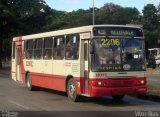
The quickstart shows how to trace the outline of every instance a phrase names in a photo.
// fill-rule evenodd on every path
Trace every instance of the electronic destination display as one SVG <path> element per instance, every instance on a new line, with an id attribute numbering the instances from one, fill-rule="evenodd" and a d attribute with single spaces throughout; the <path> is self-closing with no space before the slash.
<path id="1" fill-rule="evenodd" d="M 126 27 L 94 27 L 93 30 L 93 35 L 96 36 L 124 36 L 139 37 L 143 37 L 143 33 L 141 29 L 140 28 Z"/>

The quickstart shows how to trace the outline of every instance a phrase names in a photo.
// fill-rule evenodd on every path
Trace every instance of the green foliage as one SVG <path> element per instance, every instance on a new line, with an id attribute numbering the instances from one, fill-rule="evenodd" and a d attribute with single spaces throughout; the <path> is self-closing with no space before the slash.
<path id="1" fill-rule="evenodd" d="M 144 17 L 143 24 L 144 28 L 147 29 L 153 30 L 153 29 L 157 28 L 158 24 L 158 20 L 157 11 L 156 7 L 152 4 L 148 4 L 148 5 L 144 7 L 143 14 L 143 19 Z"/>
<path id="2" fill-rule="evenodd" d="M 88 25 L 92 25 L 93 23 L 93 8 L 90 8 L 86 10 L 82 9 L 80 9 L 76 11 L 69 12 L 54 10 L 56 9 L 52 9 L 43 1 L 45 0 L 0 0 L 0 61 L 1 59 L 1 51 L 8 53 L 5 51 L 11 51 L 11 40 L 13 37 L 17 36 L 30 34 L 43 32 L 48 31 L 74 27 Z M 150 4 L 149 4 L 145 6 L 143 11 L 143 15 L 142 16 L 136 8 L 127 7 L 123 7 L 112 3 L 108 3 L 103 6 L 104 7 L 98 8 L 94 8 L 95 12 L 95 24 L 135 24 L 142 25 L 144 29 L 145 35 L 146 38 L 149 44 L 149 47 L 153 47 L 158 46 L 157 41 L 159 37 L 160 40 L 160 3 L 157 7 L 157 10 L 154 5 Z M 6 45 L 10 45 L 7 49 Z M 9 56 L 9 54 L 5 55 L 2 56 Z"/>
<path id="3" fill-rule="evenodd" d="M 118 5 L 116 5 L 112 3 L 107 3 L 109 4 L 105 4 L 102 8 L 101 7 L 98 13 L 97 14 L 97 23 L 100 24 L 130 24 L 132 20 L 136 19 L 138 17 L 139 13 L 139 11 L 135 8 L 124 8 Z"/>
<path id="4" fill-rule="evenodd" d="M 159 28 L 158 30 L 160 23 L 158 17 L 158 11 L 154 5 L 153 4 L 149 4 L 145 6 L 143 12 L 143 20 L 142 24 L 144 29 L 144 34 L 145 32 L 146 39 L 150 45 L 148 46 L 151 47 L 158 47 L 158 42 Z"/>
<path id="5" fill-rule="evenodd" d="M 160 2 L 157 8 L 158 12 L 158 23 L 159 21 L 158 28 L 158 35 L 159 33 L 158 38 L 159 42 L 160 40 Z M 160 41 L 159 44 L 160 46 Z"/>

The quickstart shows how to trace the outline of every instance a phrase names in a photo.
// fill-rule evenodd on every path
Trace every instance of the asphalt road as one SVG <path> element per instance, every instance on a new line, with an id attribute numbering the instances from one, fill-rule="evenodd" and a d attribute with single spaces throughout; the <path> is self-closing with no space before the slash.
<path id="1" fill-rule="evenodd" d="M 65 94 L 65 93 L 55 91 L 44 89 L 38 90 L 40 91 L 35 91 L 31 92 L 26 89 L 25 85 L 15 82 L 7 75 L 1 74 L 0 77 L 0 110 L 5 110 L 26 111 L 130 111 L 141 110 L 145 111 L 156 110 L 160 110 L 160 103 L 158 102 L 151 101 L 140 99 L 135 98 L 130 96 L 126 96 L 123 100 L 124 101 L 117 102 L 113 101 L 111 97 L 95 98 L 83 98 L 81 102 L 75 103 L 70 101 Z"/>
<path id="2" fill-rule="evenodd" d="M 35 117 L 48 116 L 54 115 L 56 117 L 70 117 L 74 116 L 79 117 L 83 116 L 84 117 L 92 117 L 96 116 L 100 117 L 102 116 L 106 117 L 106 115 L 110 117 L 117 117 L 121 116 L 125 117 L 136 117 L 136 113 L 139 112 L 144 112 L 144 114 L 148 117 L 155 113 L 156 117 L 160 116 L 160 102 L 153 101 L 149 100 L 140 99 L 135 97 L 130 96 L 126 96 L 122 101 L 116 102 L 110 97 L 94 98 L 83 98 L 81 102 L 74 103 L 69 100 L 68 99 L 65 93 L 61 92 L 44 89 L 43 89 L 36 91 L 31 92 L 26 89 L 25 85 L 17 82 L 15 82 L 11 79 L 9 74 L 4 73 L 0 73 L 0 112 L 0 116 L 5 117 L 6 117 L 5 114 L 11 114 L 15 115 L 18 114 L 18 117 L 27 117 L 31 116 L 31 115 Z M 160 77 L 156 76 L 151 76 L 146 80 L 154 81 L 158 83 L 159 82 L 158 78 Z M 14 113 L 9 113 L 12 112 Z"/>

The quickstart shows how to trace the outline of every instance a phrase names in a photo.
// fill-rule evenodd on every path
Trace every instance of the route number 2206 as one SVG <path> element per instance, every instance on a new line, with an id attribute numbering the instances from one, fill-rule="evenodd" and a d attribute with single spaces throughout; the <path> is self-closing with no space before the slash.
<path id="1" fill-rule="evenodd" d="M 104 46 L 120 46 L 120 40 L 118 39 L 101 39 L 101 45 Z"/>

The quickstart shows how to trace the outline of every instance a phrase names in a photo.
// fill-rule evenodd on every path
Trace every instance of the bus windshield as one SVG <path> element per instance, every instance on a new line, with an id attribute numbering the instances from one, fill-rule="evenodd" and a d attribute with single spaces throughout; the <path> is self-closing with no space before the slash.
<path id="1" fill-rule="evenodd" d="M 92 71 L 100 72 L 109 71 L 132 71 L 145 70 L 145 60 L 144 55 L 145 57 L 144 50 L 144 40 L 142 39 L 138 39 L 134 38 L 134 39 L 129 38 L 121 39 L 114 39 L 100 38 L 96 38 L 98 39 L 93 39 L 91 47 L 92 45 L 94 49 L 92 50 L 94 51 L 91 56 L 92 66 Z"/>

